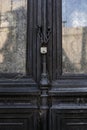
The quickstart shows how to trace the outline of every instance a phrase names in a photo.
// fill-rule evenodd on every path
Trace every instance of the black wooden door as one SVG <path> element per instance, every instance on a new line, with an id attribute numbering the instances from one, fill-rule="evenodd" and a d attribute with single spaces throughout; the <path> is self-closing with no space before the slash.
<path id="1" fill-rule="evenodd" d="M 5 1 L 0 1 L 0 130 L 38 130 L 39 128 L 39 107 L 40 93 L 39 86 L 38 82 L 40 73 L 40 55 L 39 48 L 40 44 L 39 39 L 37 36 L 37 24 L 40 18 L 39 18 L 37 14 L 39 11 L 39 6 L 40 2 L 35 0 L 7 0 Z"/>
<path id="2" fill-rule="evenodd" d="M 52 29 L 52 36 L 49 43 L 49 54 L 52 56 L 48 56 L 49 60 L 48 66 L 52 67 L 53 68 L 49 68 L 50 77 L 52 78 L 51 83 L 51 88 L 48 93 L 49 97 L 49 129 L 54 130 L 81 130 L 79 129 L 86 130 L 87 128 L 87 95 L 87 75 L 86 64 L 87 66 L 86 57 L 86 51 L 87 53 L 86 46 L 86 39 L 87 31 L 86 33 L 87 24 L 85 23 L 86 19 L 85 11 L 86 12 L 87 11 L 84 5 L 84 4 L 87 5 L 87 3 L 85 0 L 81 1 L 76 0 L 78 1 L 72 0 L 74 1 L 68 0 L 52 0 L 54 1 L 49 1 L 49 7 L 50 5 L 52 10 L 48 9 L 49 19 Z"/>
<path id="3" fill-rule="evenodd" d="M 6 2 L 0 1 L 0 130 L 80 130 L 87 130 L 87 71 L 86 67 L 87 61 L 87 50 L 86 39 L 87 27 L 87 11 L 86 7 L 87 3 L 86 0 L 68 0 L 9 0 L 4 1 Z"/>

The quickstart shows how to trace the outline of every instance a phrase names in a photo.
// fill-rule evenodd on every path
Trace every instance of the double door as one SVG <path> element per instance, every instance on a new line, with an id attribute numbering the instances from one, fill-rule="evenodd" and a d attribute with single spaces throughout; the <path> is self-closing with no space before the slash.
<path id="1" fill-rule="evenodd" d="M 87 128 L 87 35 L 87 4 L 86 0 L 50 0 L 7 0 L 4 2 L 1 0 L 0 3 L 0 130 L 64 130 L 86 130 Z"/>

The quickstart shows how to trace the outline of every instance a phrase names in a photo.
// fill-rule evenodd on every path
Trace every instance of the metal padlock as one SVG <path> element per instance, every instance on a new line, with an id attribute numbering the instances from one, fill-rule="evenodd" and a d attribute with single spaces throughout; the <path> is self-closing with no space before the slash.
<path id="1" fill-rule="evenodd" d="M 46 54 L 47 52 L 47 47 L 44 46 L 40 48 L 41 55 L 42 54 Z"/>

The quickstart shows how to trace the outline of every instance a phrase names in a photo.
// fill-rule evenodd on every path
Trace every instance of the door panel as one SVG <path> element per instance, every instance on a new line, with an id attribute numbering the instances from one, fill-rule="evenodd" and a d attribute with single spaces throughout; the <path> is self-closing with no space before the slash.
<path id="1" fill-rule="evenodd" d="M 13 110 L 7 109 L 2 109 L 4 110 L 0 109 L 0 129 L 3 130 L 10 130 L 8 129 L 13 130 L 38 130 L 37 124 L 38 120 L 38 116 L 36 111 L 34 111 L 32 112 L 31 110 L 27 109 L 22 109 L 22 111 L 20 107 L 19 109 L 11 109 Z M 7 114 L 6 112 L 7 110 Z M 2 112 L 4 113 L 1 113 Z"/>
<path id="2" fill-rule="evenodd" d="M 82 130 L 86 130 L 87 128 L 87 102 L 86 98 L 87 92 L 87 84 L 86 63 L 86 28 L 87 24 L 85 23 L 87 15 L 81 15 L 83 14 L 87 11 L 85 7 L 84 8 L 86 0 L 73 1 L 63 0 L 54 0 L 51 6 L 52 6 L 52 20 L 50 23 L 52 22 L 52 34 L 53 32 L 52 38 L 53 38 L 51 42 L 53 46 L 52 51 L 52 66 L 53 64 L 52 74 L 53 76 L 51 82 L 51 87 L 49 91 L 48 90 L 49 100 L 49 106 L 50 110 L 49 115 L 49 129 L 54 130 L 77 130 L 81 129 Z"/>
<path id="3" fill-rule="evenodd" d="M 61 130 L 61 129 L 64 130 L 80 130 L 78 129 L 84 130 L 82 129 L 86 130 L 87 128 L 87 112 L 86 114 L 87 111 L 81 109 L 81 106 L 80 109 L 82 110 L 76 109 L 77 110 L 73 109 L 71 111 L 67 105 L 67 109 L 69 110 L 62 110 L 62 106 L 61 105 L 61 110 L 57 109 L 51 109 L 51 120 L 52 118 L 51 126 L 52 126 L 51 130 L 58 130 L 56 129 Z"/>
<path id="4" fill-rule="evenodd" d="M 37 80 L 39 79 L 40 73 L 40 62 L 40 52 L 38 51 L 40 46 L 40 43 L 37 37 L 37 22 L 40 17 L 38 14 L 39 3 L 35 0 L 8 0 L 4 1 L 0 0 L 0 130 L 38 130 L 39 120 L 39 109 L 40 93 L 39 86 Z M 38 56 L 38 62 L 37 60 L 36 62 L 37 58 Z"/>

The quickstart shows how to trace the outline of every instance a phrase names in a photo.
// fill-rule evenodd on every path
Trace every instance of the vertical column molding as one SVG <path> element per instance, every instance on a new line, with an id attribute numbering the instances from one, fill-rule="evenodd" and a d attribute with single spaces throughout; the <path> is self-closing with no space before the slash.
<path id="1" fill-rule="evenodd" d="M 39 30 L 40 46 L 40 50 L 42 46 L 43 47 L 47 48 L 47 52 L 45 53 L 41 53 L 40 51 L 41 55 L 41 71 L 40 86 L 40 93 L 41 91 L 40 100 L 40 129 L 43 130 L 48 130 L 49 123 L 48 120 L 49 107 L 48 96 L 48 90 L 50 86 L 50 84 L 48 76 L 47 63 L 47 59 L 48 47 L 49 29 L 47 27 L 47 1 L 49 0 L 37 0 L 41 2 L 38 4 L 42 4 L 40 5 L 41 9 L 42 10 L 38 9 L 38 10 L 42 12 L 38 12 L 39 14 L 40 16 L 41 14 L 41 19 L 39 18 L 37 19 L 42 21 L 38 21 Z"/>

